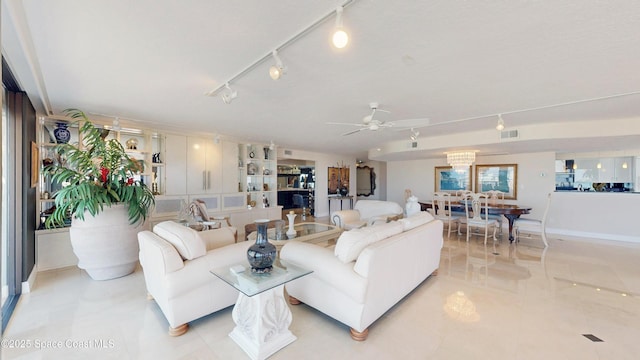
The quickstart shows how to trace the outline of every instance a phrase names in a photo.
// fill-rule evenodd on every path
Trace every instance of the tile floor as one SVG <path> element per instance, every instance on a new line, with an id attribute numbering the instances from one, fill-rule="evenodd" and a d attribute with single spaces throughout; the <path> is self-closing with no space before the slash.
<path id="1" fill-rule="evenodd" d="M 299 339 L 273 355 L 271 359 L 579 359 L 638 359 L 640 348 L 640 246 L 594 241 L 550 239 L 550 246 L 545 252 L 539 239 L 525 239 L 515 247 L 506 240 L 485 247 L 479 237 L 467 244 L 461 236 L 445 240 L 438 277 L 431 277 L 371 326 L 368 340 L 362 343 L 351 340 L 347 327 L 304 305 L 292 306 L 293 318 L 291 330 Z M 234 326 L 229 308 L 191 323 L 191 328 L 185 335 L 175 338 L 167 336 L 167 324 L 155 303 L 147 300 L 143 277 L 140 269 L 130 276 L 105 282 L 92 281 L 84 272 L 74 268 L 39 273 L 32 293 L 23 295 L 4 336 L 2 359 L 246 359 L 247 355 L 227 336 Z M 30 340 L 31 349 L 7 348 L 7 340 Z M 603 341 L 594 343 L 581 334 L 592 334 Z M 62 349 L 47 347 L 56 341 L 63 341 Z"/>

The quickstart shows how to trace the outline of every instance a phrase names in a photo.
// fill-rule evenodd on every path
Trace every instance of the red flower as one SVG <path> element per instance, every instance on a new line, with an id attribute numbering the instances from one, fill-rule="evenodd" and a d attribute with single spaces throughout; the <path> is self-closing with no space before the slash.
<path id="1" fill-rule="evenodd" d="M 133 178 L 128 178 L 127 183 L 127 185 L 133 185 L 134 181 Z"/>
<path id="2" fill-rule="evenodd" d="M 103 183 L 107 181 L 107 176 L 109 173 L 109 169 L 103 167 L 102 166 L 100 170 L 101 172 L 101 179 Z"/>

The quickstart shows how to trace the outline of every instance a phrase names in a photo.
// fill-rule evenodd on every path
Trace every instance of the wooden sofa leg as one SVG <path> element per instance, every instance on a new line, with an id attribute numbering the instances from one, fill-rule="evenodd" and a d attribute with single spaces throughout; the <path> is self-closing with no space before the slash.
<path id="1" fill-rule="evenodd" d="M 350 330 L 350 334 L 353 340 L 358 341 L 364 341 L 367 339 L 368 335 L 368 328 L 363 330 L 364 331 L 360 332 L 352 328 Z"/>
<path id="2" fill-rule="evenodd" d="M 294 297 L 289 295 L 289 303 L 292 305 L 297 305 L 301 304 L 301 301 Z"/>
<path id="3" fill-rule="evenodd" d="M 175 328 L 171 328 L 173 327 L 169 326 L 169 335 L 175 337 L 180 336 L 186 333 L 189 327 L 190 326 L 186 323 L 181 325 Z"/>
<path id="4" fill-rule="evenodd" d="M 431 274 L 433 276 L 437 276 L 438 274 L 438 270 L 440 269 L 438 269 L 434 270 Z"/>

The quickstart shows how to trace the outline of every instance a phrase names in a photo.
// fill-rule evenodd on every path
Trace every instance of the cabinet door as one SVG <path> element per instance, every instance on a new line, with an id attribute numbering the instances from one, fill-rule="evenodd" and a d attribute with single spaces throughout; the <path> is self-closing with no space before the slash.
<path id="1" fill-rule="evenodd" d="M 206 139 L 190 137 L 187 140 L 187 155 L 186 159 L 187 183 L 186 189 L 189 194 L 201 194 L 207 192 L 206 154 L 208 145 Z"/>
<path id="2" fill-rule="evenodd" d="M 222 191 L 223 172 L 222 159 L 222 143 L 217 144 L 213 141 L 206 141 L 205 165 L 206 177 L 206 187 L 205 191 L 208 193 L 221 193 Z"/>
<path id="3" fill-rule="evenodd" d="M 615 182 L 620 183 L 629 183 L 633 182 L 632 169 L 633 158 L 629 157 L 620 157 L 615 159 L 614 165 L 615 167 Z"/>
<path id="4" fill-rule="evenodd" d="M 175 135 L 167 135 L 165 141 L 166 154 L 164 154 L 165 162 L 165 187 L 167 195 L 183 195 L 187 193 L 186 181 L 187 177 L 187 167 L 186 163 L 187 155 L 187 140 L 185 136 Z"/>
<path id="5" fill-rule="evenodd" d="M 222 193 L 231 193 L 240 192 L 241 187 L 239 183 L 238 173 L 239 151 L 238 144 L 236 143 L 224 141 L 226 142 L 222 142 L 222 157 L 221 162 L 222 166 Z"/>
<path id="6" fill-rule="evenodd" d="M 614 158 L 600 158 L 597 165 L 596 165 L 598 173 L 598 182 L 604 183 L 615 182 L 615 171 Z"/>

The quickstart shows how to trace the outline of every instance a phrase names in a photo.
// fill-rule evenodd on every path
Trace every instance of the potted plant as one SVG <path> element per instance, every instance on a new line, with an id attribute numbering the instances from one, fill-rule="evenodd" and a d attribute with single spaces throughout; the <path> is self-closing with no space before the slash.
<path id="1" fill-rule="evenodd" d="M 149 214 L 150 210 L 155 203 L 153 194 L 145 184 L 138 180 L 134 180 L 134 174 L 143 170 L 139 162 L 128 155 L 120 142 L 115 139 L 104 140 L 102 129 L 96 128 L 83 112 L 77 109 L 68 109 L 63 112 L 70 117 L 81 121 L 79 132 L 82 141 L 77 145 L 67 143 L 57 145 L 55 151 L 65 160 L 64 164 L 55 164 L 45 167 L 44 171 L 50 174 L 52 181 L 62 184 L 62 188 L 54 193 L 55 209 L 45 222 L 47 227 L 64 226 L 66 220 L 71 218 L 70 236 L 73 249 L 79 261 L 78 266 L 86 271 L 93 279 L 102 280 L 115 278 L 127 275 L 134 271 L 138 261 L 138 250 L 137 233 Z"/>

